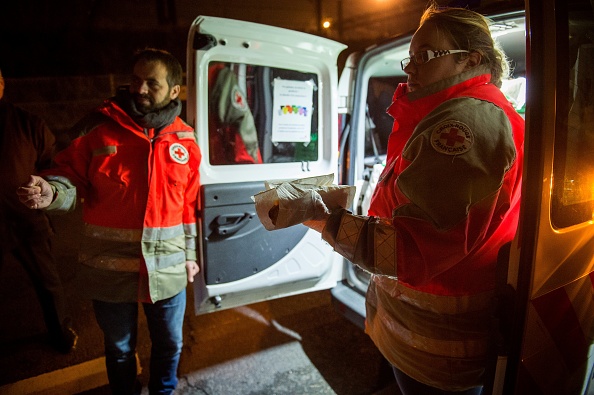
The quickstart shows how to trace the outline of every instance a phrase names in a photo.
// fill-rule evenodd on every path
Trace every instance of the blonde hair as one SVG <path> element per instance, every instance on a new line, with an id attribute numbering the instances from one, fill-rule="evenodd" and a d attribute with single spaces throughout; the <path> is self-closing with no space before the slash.
<path id="1" fill-rule="evenodd" d="M 491 74 L 491 83 L 501 88 L 502 79 L 508 78 L 509 68 L 509 63 L 504 53 L 498 44 L 493 40 L 489 27 L 490 21 L 485 17 L 478 13 L 467 9 L 452 7 L 453 8 L 441 7 L 432 2 L 424 12 L 420 20 L 420 26 L 429 22 L 433 24 L 441 33 L 445 34 L 456 47 L 451 49 L 460 49 L 467 50 L 471 52 L 478 52 L 481 56 L 481 60 L 480 64 L 488 64 Z"/>

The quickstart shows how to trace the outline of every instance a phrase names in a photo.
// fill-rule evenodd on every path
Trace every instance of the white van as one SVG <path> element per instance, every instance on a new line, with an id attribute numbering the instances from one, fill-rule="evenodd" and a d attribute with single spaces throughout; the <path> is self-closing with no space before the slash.
<path id="1" fill-rule="evenodd" d="M 316 36 L 258 24 L 203 16 L 196 18 L 189 33 L 187 50 L 188 120 L 195 128 L 204 159 L 201 165 L 201 277 L 195 285 L 196 314 L 212 312 L 259 301 L 323 289 L 331 289 L 337 309 L 362 328 L 365 319 L 364 297 L 369 277 L 333 251 L 318 234 L 301 225 L 271 232 L 265 230 L 257 217 L 251 196 L 263 190 L 266 180 L 287 180 L 334 173 L 336 183 L 356 185 L 358 193 L 351 211 L 365 214 L 377 173 L 382 169 L 391 120 L 385 113 L 397 84 L 406 80 L 399 61 L 408 56 L 409 34 L 350 55 L 339 79 L 337 60 L 345 45 Z M 571 394 L 594 393 L 591 351 L 594 324 L 594 3 L 586 0 L 527 0 L 525 9 L 491 16 L 493 33 L 512 62 L 513 74 L 502 88 L 526 121 L 526 136 L 521 215 L 516 240 L 500 253 L 499 315 L 493 319 L 501 334 L 500 355 L 495 359 L 486 393 L 523 394 Z"/>

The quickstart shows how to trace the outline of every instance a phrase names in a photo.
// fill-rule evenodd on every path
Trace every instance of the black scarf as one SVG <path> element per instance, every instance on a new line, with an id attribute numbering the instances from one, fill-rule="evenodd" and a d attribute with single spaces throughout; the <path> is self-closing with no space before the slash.
<path id="1" fill-rule="evenodd" d="M 170 124 L 181 114 L 182 106 L 181 102 L 178 98 L 174 99 L 167 105 L 159 110 L 150 112 L 145 114 L 138 110 L 136 104 L 128 86 L 119 87 L 115 97 L 116 103 L 121 106 L 124 111 L 140 126 L 146 129 L 154 129 L 158 131 Z"/>

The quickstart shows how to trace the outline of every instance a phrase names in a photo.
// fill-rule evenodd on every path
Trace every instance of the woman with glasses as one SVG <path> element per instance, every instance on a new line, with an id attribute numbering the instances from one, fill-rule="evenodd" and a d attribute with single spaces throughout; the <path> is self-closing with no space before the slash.
<path id="1" fill-rule="evenodd" d="M 386 165 L 374 193 L 368 216 L 357 216 L 343 210 L 322 215 L 304 224 L 321 232 L 323 238 L 347 259 L 373 274 L 367 294 L 366 331 L 393 367 L 402 394 L 481 394 L 484 383 L 486 367 L 495 359 L 493 324 L 495 273 L 498 250 L 514 238 L 518 219 L 523 151 L 524 122 L 498 88 L 508 69 L 504 54 L 499 51 L 491 36 L 487 20 L 478 13 L 462 8 L 443 8 L 432 5 L 424 13 L 410 44 L 410 57 L 402 60 L 401 65 L 408 77 L 407 83 L 398 86 L 387 112 L 395 119 L 389 140 Z"/>

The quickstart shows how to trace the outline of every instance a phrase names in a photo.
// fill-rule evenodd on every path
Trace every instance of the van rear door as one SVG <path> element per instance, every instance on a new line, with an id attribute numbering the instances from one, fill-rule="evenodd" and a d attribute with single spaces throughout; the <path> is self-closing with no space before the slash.
<path id="1" fill-rule="evenodd" d="M 594 328 L 593 282 L 594 278 L 594 108 L 594 40 L 591 34 L 594 29 L 593 4 L 586 0 L 538 0 L 527 2 L 527 92 L 525 166 L 523 181 L 521 214 L 518 235 L 511 248 L 509 261 L 504 256 L 501 261 L 507 268 L 501 294 L 505 313 L 500 328 L 506 340 L 504 350 L 508 357 L 504 384 L 500 388 L 495 381 L 495 393 L 514 394 L 578 394 L 591 393 L 592 359 L 591 345 Z"/>
<path id="2" fill-rule="evenodd" d="M 187 120 L 194 126 L 203 157 L 200 169 L 202 185 L 200 199 L 200 277 L 194 287 L 196 313 L 209 312 L 278 297 L 333 287 L 342 276 L 342 261 L 321 238 L 319 234 L 301 225 L 271 232 L 265 230 L 257 217 L 252 196 L 265 189 L 265 180 L 287 180 L 336 173 L 338 160 L 337 71 L 337 58 L 345 45 L 316 36 L 258 24 L 212 17 L 199 16 L 189 31 L 187 50 Z"/>

